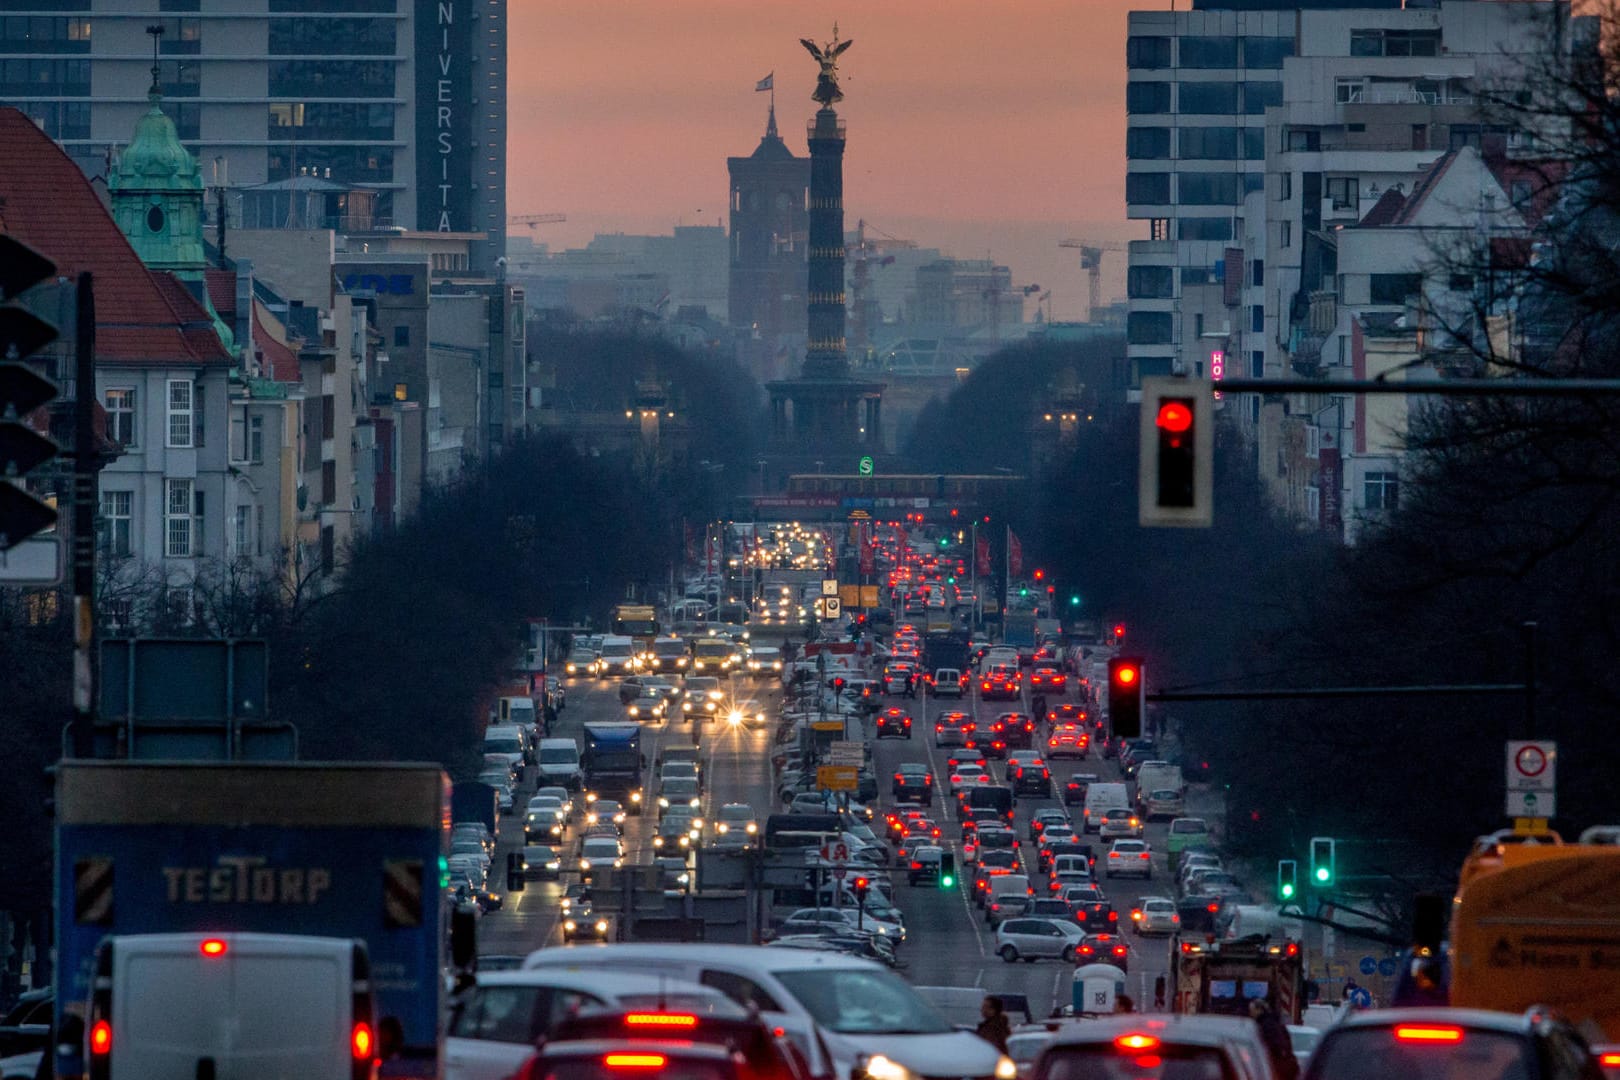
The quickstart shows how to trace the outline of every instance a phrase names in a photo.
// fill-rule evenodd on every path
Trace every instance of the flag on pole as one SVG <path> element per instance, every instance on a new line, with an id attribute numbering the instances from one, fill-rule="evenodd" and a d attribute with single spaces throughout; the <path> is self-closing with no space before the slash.
<path id="1" fill-rule="evenodd" d="M 991 554 L 988 536 L 978 535 L 975 541 L 975 567 L 977 575 L 989 577 L 992 572 Z"/>
<path id="2" fill-rule="evenodd" d="M 756 92 L 770 91 L 774 89 L 774 72 L 773 72 L 757 82 L 755 88 Z"/>
<path id="3" fill-rule="evenodd" d="M 1021 573 L 1023 556 L 1021 543 L 1014 532 L 1009 527 L 1007 534 L 1008 578 L 1016 577 Z"/>

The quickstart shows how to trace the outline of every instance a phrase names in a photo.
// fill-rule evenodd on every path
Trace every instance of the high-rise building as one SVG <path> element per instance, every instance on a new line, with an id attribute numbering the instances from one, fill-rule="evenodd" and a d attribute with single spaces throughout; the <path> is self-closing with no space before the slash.
<path id="1" fill-rule="evenodd" d="M 473 246 L 473 269 L 488 272 L 504 246 L 506 122 L 506 0 L 171 0 L 136 5 L 119 0 L 12 0 L 0 18 L 0 101 L 28 113 L 91 176 L 107 174 L 110 151 L 125 141 L 146 108 L 153 63 L 152 26 L 163 27 L 157 38 L 157 67 L 166 108 L 184 145 L 198 158 L 207 186 L 251 186 L 309 175 L 376 192 L 377 221 L 416 230 L 488 234 Z"/>
<path id="2" fill-rule="evenodd" d="M 771 367 L 785 340 L 799 341 L 804 333 L 807 280 L 809 158 L 795 156 L 779 136 L 773 104 L 769 110 L 766 130 L 757 148 L 747 157 L 729 157 L 727 163 L 730 185 L 730 248 L 728 318 L 731 326 L 744 332 L 742 356 L 760 377 L 784 373 Z"/>

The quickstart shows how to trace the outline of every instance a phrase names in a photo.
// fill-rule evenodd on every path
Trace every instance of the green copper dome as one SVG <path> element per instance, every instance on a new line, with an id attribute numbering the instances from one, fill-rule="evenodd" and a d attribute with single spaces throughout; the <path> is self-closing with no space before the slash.
<path id="1" fill-rule="evenodd" d="M 131 188 L 151 192 L 202 191 L 203 183 L 198 163 L 180 141 L 174 124 L 162 110 L 158 96 L 151 95 L 151 107 L 138 121 L 132 140 L 123 151 L 107 182 L 111 191 Z"/>

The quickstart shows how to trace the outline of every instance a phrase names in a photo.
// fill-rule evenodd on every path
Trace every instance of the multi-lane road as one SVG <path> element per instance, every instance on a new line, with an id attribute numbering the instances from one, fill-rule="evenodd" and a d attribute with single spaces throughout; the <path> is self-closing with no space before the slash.
<path id="1" fill-rule="evenodd" d="M 908 942 L 900 951 L 904 975 L 915 985 L 968 987 L 1027 995 L 1032 1009 L 1041 1015 L 1070 1000 L 1071 965 L 1056 961 L 1007 964 L 995 954 L 995 935 L 966 888 L 911 887 L 897 873 L 895 897 L 907 920 Z M 740 703 L 764 709 L 773 721 L 756 732 L 722 723 L 706 724 L 702 743 L 706 784 L 703 812 L 708 821 L 723 802 L 746 802 L 753 807 L 762 826 L 766 815 L 783 809 L 774 802 L 771 759 L 779 692 L 773 684 L 736 679 L 730 689 Z M 980 701 L 977 696 L 931 701 L 920 695 L 916 700 L 890 699 L 916 717 L 912 740 L 882 740 L 873 751 L 882 807 L 889 806 L 889 779 L 902 762 L 924 762 L 936 776 L 935 818 L 944 828 L 947 841 L 960 853 L 959 826 L 943 805 L 948 798 L 946 760 L 950 752 L 933 745 L 933 718 L 942 711 L 972 711 L 982 725 L 1005 711 L 1028 711 L 1028 702 Z M 504 909 L 485 916 L 480 931 L 481 954 L 520 954 L 538 947 L 561 944 L 561 884 L 531 882 L 523 893 L 507 895 Z M 1098 878 L 1126 926 L 1131 908 L 1145 895 L 1174 895 L 1165 853 L 1166 825 L 1150 823 L 1146 835 L 1155 852 L 1153 879 L 1103 879 L 1101 858 L 1108 845 L 1091 838 L 1098 853 Z M 568 680 L 568 703 L 553 734 L 580 737 L 583 722 L 623 719 L 615 681 Z M 1167 969 L 1168 946 L 1161 938 L 1138 938 L 1125 933 L 1132 947 L 1127 985 L 1143 1009 L 1152 1009 L 1154 978 Z M 648 864 L 653 859 L 657 788 L 654 769 L 649 768 L 647 814 L 629 819 L 625 831 L 627 863 Z M 1104 780 L 1120 779 L 1116 763 L 1095 753 L 1088 760 L 1049 762 L 1057 792 L 1074 772 L 1096 773 Z M 1028 834 L 1029 816 L 1037 809 L 1063 805 L 1059 799 L 1025 796 L 1018 799 L 1016 829 L 1032 880 L 1041 888 L 1045 877 L 1036 877 Z M 662 745 L 689 745 L 691 728 L 680 721 L 647 727 L 645 748 L 650 766 Z M 504 867 L 505 853 L 521 845 L 521 816 L 514 816 L 504 826 L 495 867 Z M 1196 794 L 1190 798 L 1189 814 L 1205 809 Z M 519 813 L 532 787 L 532 782 L 518 794 Z M 991 762 L 992 769 L 1000 779 L 1002 763 Z M 1075 699 L 1052 696 L 1048 704 Z M 577 825 L 569 839 L 577 844 Z"/>

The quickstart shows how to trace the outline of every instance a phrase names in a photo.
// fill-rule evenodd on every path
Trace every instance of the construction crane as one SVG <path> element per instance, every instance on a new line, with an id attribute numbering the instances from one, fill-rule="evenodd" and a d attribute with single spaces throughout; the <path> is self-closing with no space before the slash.
<path id="1" fill-rule="evenodd" d="M 870 296 L 870 267 L 874 264 L 880 267 L 893 264 L 896 258 L 890 252 L 895 249 L 916 249 L 916 242 L 889 235 L 863 219 L 857 221 L 857 237 L 852 252 L 851 294 L 849 308 L 851 319 L 849 341 L 851 348 L 863 358 L 870 343 L 871 331 L 879 315 L 876 303 Z M 867 232 L 869 228 L 880 236 L 868 239 Z"/>
<path id="2" fill-rule="evenodd" d="M 1110 242 L 1100 243 L 1088 243 L 1079 239 L 1071 238 L 1059 241 L 1058 246 L 1062 248 L 1077 248 L 1080 252 L 1081 268 L 1088 274 L 1088 319 L 1095 320 L 1101 306 L 1100 283 L 1100 272 L 1102 257 L 1105 252 L 1116 252 L 1126 250 L 1123 244 Z"/>
<path id="3" fill-rule="evenodd" d="M 507 218 L 507 226 L 525 225 L 532 229 L 541 224 L 549 224 L 566 222 L 566 215 L 561 213 L 539 213 L 537 214 L 514 215 Z"/>
<path id="4" fill-rule="evenodd" d="M 1005 290 L 998 284 L 992 283 L 982 290 L 982 294 L 988 308 L 993 344 L 1000 345 L 1000 308 L 1001 296 Z M 1039 283 L 1022 286 L 1012 286 L 1011 290 L 1021 301 L 1042 291 Z"/>

